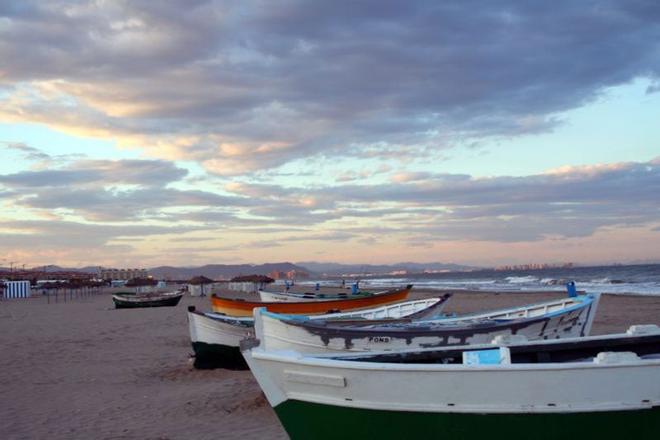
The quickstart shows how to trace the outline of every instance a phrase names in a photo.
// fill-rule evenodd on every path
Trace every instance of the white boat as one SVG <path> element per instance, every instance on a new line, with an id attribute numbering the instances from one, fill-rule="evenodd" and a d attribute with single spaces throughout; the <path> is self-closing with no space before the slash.
<path id="1" fill-rule="evenodd" d="M 264 337 L 256 321 L 256 338 L 243 341 L 244 356 L 251 370 L 291 439 L 391 439 L 414 438 L 477 439 L 491 438 L 522 439 L 656 439 L 660 430 L 660 329 L 656 326 L 634 326 L 625 334 L 568 339 L 525 342 L 523 337 L 499 337 L 498 345 L 479 345 L 434 349 L 336 355 L 321 357 L 303 354 L 293 351 L 270 351 L 263 347 Z"/>
<path id="2" fill-rule="evenodd" d="M 295 317 L 268 312 L 263 308 L 255 309 L 255 316 L 263 328 L 262 342 L 266 350 L 290 349 L 303 353 L 318 353 L 327 352 L 389 350 L 486 343 L 498 335 L 523 335 L 529 339 L 548 339 L 569 338 L 589 335 L 600 297 L 598 294 L 588 294 L 518 307 L 450 318 L 416 319 L 410 322 L 351 322 L 329 321 L 322 318 L 310 319 L 303 317 Z"/>
<path id="3" fill-rule="evenodd" d="M 189 306 L 188 311 L 188 319 L 190 336 L 195 355 L 195 367 L 200 368 L 214 368 L 220 366 L 226 368 L 247 368 L 240 353 L 239 344 L 242 339 L 253 334 L 254 319 L 250 317 L 234 317 L 217 313 L 205 313 L 197 311 L 194 306 Z M 311 316 L 310 319 L 323 319 L 335 322 L 344 320 L 354 322 L 362 320 L 371 322 L 376 320 L 385 321 L 406 318 L 422 318 L 434 316 L 440 314 L 451 294 L 446 294 L 440 297 L 409 301 L 362 310 Z"/>

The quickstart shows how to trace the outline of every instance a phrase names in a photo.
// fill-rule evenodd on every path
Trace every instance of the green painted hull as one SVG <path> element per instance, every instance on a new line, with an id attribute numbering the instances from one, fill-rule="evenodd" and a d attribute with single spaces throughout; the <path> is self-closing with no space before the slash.
<path id="1" fill-rule="evenodd" d="M 194 367 L 198 369 L 209 369 L 222 368 L 234 370 L 245 370 L 249 368 L 238 347 L 233 347 L 217 344 L 209 344 L 201 342 L 193 342 L 192 344 L 195 354 Z"/>
<path id="2" fill-rule="evenodd" d="M 505 438 L 509 440 L 526 439 L 542 440 L 577 439 L 660 439 L 660 407 L 646 410 L 560 414 L 489 414 L 433 413 L 373 410 L 327 405 L 290 400 L 276 406 L 275 411 L 290 437 L 294 439 L 379 439 L 419 439 L 430 438 L 457 439 L 474 439 Z"/>

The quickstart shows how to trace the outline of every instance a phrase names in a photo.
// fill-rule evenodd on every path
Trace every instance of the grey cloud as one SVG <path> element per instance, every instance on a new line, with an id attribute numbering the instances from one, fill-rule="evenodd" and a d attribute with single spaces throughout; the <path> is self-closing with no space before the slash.
<path id="1" fill-rule="evenodd" d="M 43 209 L 50 209 L 61 208 L 74 210 L 91 220 L 102 221 L 125 220 L 150 215 L 157 215 L 162 209 L 172 207 L 201 206 L 225 206 L 230 205 L 239 206 L 246 203 L 243 199 L 232 197 L 227 197 L 207 192 L 195 190 L 185 191 L 167 188 L 149 188 L 149 189 L 125 191 L 112 191 L 101 189 L 88 190 L 84 189 L 67 191 L 55 190 L 42 190 L 31 196 L 22 198 L 18 203 L 22 205 Z"/>
<path id="2" fill-rule="evenodd" d="M 186 176 L 187 171 L 170 162 L 158 160 L 79 160 L 68 163 L 64 168 L 38 171 L 22 171 L 14 174 L 0 175 L 0 183 L 13 191 L 4 197 L 12 197 L 17 205 L 49 210 L 58 209 L 72 210 L 90 220 L 103 221 L 111 221 L 141 218 L 168 219 L 164 209 L 170 208 L 196 206 L 227 207 L 251 206 L 254 202 L 247 197 L 227 196 L 200 190 L 181 190 L 168 187 L 170 183 L 176 182 Z M 122 184 L 131 188 L 121 188 Z"/>
<path id="3" fill-rule="evenodd" d="M 187 174 L 186 170 L 178 167 L 172 162 L 160 160 L 78 160 L 71 163 L 64 168 L 35 171 L 24 171 L 7 175 L 0 175 L 0 183 L 10 186 L 21 187 L 52 187 L 76 185 L 99 185 L 128 184 L 146 186 L 158 186 L 179 180 Z"/>
<path id="4" fill-rule="evenodd" d="M 332 195 L 344 200 L 367 201 L 379 200 L 406 201 L 417 203 L 436 203 L 442 205 L 475 205 L 497 203 L 515 203 L 544 201 L 557 203 L 604 202 L 615 200 L 622 203 L 647 202 L 654 201 L 660 188 L 660 167 L 650 162 L 646 164 L 633 163 L 614 169 L 603 168 L 594 173 L 577 168 L 571 174 L 547 174 L 519 177 L 502 177 L 475 179 L 465 176 L 455 179 L 442 175 L 422 182 L 406 183 L 398 185 L 377 185 L 365 186 L 347 185 L 335 188 L 327 188 L 320 191 L 324 195 Z"/>
<path id="5" fill-rule="evenodd" d="M 84 249 L 95 249 L 102 247 L 109 246 L 109 242 L 116 238 L 125 237 L 136 239 L 147 236 L 170 234 L 177 234 L 197 230 L 193 227 L 166 227 L 150 225 L 130 225 L 120 226 L 116 225 L 90 224 L 66 221 L 0 221 L 0 229 L 10 230 L 0 234 L 0 245 L 7 248 L 32 249 L 67 249 L 71 248 Z"/>
<path id="6" fill-rule="evenodd" d="M 299 1 L 233 3 L 211 1 L 154 3 L 144 2 L 21 2 L 24 6 L 4 7 L 5 24 L 0 32 L 0 58 L 13 60 L 4 69 L 2 81 L 8 89 L 33 80 L 65 79 L 69 83 L 59 87 L 78 100 L 73 114 L 57 103 L 38 117 L 82 118 L 91 128 L 155 136 L 195 136 L 200 139 L 182 152 L 222 175 L 279 166 L 293 159 L 322 153 L 328 155 L 396 152 L 408 147 L 426 155 L 459 140 L 550 130 L 561 122 L 553 115 L 593 100 L 606 88 L 642 77 L 657 77 L 660 72 L 660 6 L 654 1 L 622 2 L 618 1 L 538 3 L 469 1 L 459 3 L 374 1 L 310 3 Z M 234 157 L 218 150 L 217 144 L 224 142 L 252 145 Z M 127 116 L 105 113 L 106 106 L 143 103 Z M 257 148 L 264 142 L 281 142 L 286 147 L 271 149 Z M 43 103 L 14 111 L 38 111 Z"/>
<path id="7" fill-rule="evenodd" d="M 16 151 L 20 152 L 27 160 L 33 160 L 46 161 L 51 160 L 51 156 L 47 154 L 36 148 L 30 146 L 24 143 L 18 142 L 0 142 L 0 144 L 4 144 L 5 148 Z"/>
<path id="8" fill-rule="evenodd" d="M 218 237 L 209 236 L 205 236 L 201 237 L 195 236 L 190 237 L 186 236 L 181 236 L 183 237 L 174 237 L 169 239 L 168 241 L 171 242 L 198 242 L 211 241 L 216 239 Z"/>
<path id="9" fill-rule="evenodd" d="M 244 247 L 254 248 L 279 247 L 286 246 L 287 243 L 305 241 L 332 241 L 343 242 L 355 237 L 355 234 L 343 231 L 332 231 L 334 232 L 320 233 L 312 233 L 301 235 L 293 235 L 284 237 L 280 239 L 268 240 L 259 240 L 250 242 L 245 244 Z"/>
<path id="10" fill-rule="evenodd" d="M 0 199 L 3 198 L 9 198 L 15 196 L 15 193 L 10 191 L 0 190 Z"/>
<path id="11" fill-rule="evenodd" d="M 412 180 L 380 185 L 351 185 L 317 188 L 278 188 L 274 186 L 242 186 L 241 191 L 259 193 L 267 191 L 272 195 L 268 212 L 280 219 L 287 219 L 287 201 L 292 194 L 321 200 L 334 200 L 336 208 L 316 217 L 311 209 L 305 214 L 303 207 L 297 207 L 296 218 L 307 219 L 311 225 L 319 220 L 345 220 L 356 216 L 378 224 L 371 226 L 345 226 L 342 231 L 365 234 L 424 235 L 430 240 L 444 240 L 461 239 L 499 241 L 522 241 L 539 240 L 549 236 L 576 237 L 592 235 L 600 226 L 635 226 L 652 225 L 660 220 L 660 206 L 657 202 L 657 196 L 660 192 L 660 164 L 654 160 L 646 163 L 629 163 L 592 167 L 577 167 L 560 172 L 520 177 L 500 177 L 476 179 L 466 175 L 418 175 Z"/>

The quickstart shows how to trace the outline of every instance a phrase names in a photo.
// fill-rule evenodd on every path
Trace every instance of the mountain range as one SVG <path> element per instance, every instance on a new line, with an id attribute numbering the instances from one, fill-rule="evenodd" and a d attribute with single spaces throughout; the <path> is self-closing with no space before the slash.
<path id="1" fill-rule="evenodd" d="M 214 279 L 229 279 L 236 276 L 257 274 L 266 275 L 274 271 L 281 272 L 295 271 L 299 273 L 307 273 L 312 277 L 331 276 L 335 277 L 354 275 L 361 276 L 393 274 L 397 272 L 416 273 L 446 271 L 460 271 L 476 269 L 474 267 L 443 263 L 419 263 L 407 262 L 388 265 L 352 264 L 309 262 L 294 263 L 284 262 L 254 265 L 250 264 L 231 265 L 221 264 L 211 264 L 198 267 L 188 267 L 160 266 L 148 269 L 149 274 L 158 279 L 174 279 L 185 280 L 199 275 Z M 32 270 L 38 270 L 46 272 L 55 272 L 64 271 L 75 272 L 98 273 L 100 266 L 88 266 L 80 268 L 66 268 L 54 265 L 33 267 Z"/>
<path id="2" fill-rule="evenodd" d="M 195 276 L 201 275 L 213 279 L 229 279 L 236 276 L 245 275 L 267 275 L 273 271 L 284 272 L 288 272 L 294 270 L 299 273 L 301 272 L 310 273 L 309 269 L 287 262 L 280 263 L 271 263 L 256 265 L 247 264 L 235 265 L 213 264 L 206 265 L 199 267 L 191 267 L 187 268 L 168 266 L 161 266 L 148 269 L 149 274 L 155 278 L 162 279 L 189 279 Z"/>

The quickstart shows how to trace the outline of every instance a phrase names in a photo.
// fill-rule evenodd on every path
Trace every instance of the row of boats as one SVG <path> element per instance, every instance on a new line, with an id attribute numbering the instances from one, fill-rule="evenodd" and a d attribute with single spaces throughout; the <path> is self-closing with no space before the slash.
<path id="1" fill-rule="evenodd" d="M 419 300 L 407 300 L 412 286 L 379 292 L 352 291 L 329 294 L 260 291 L 261 302 L 211 296 L 212 312 L 201 312 L 190 306 L 187 312 L 196 367 L 250 368 L 288 434 L 293 438 L 388 438 L 419 437 L 478 438 L 497 436 L 512 438 L 554 438 L 565 436 L 657 438 L 660 432 L 660 328 L 654 325 L 636 325 L 623 334 L 589 336 L 600 298 L 599 294 L 578 294 L 570 282 L 568 297 L 525 306 L 459 316 L 442 313 L 451 295 Z"/>

